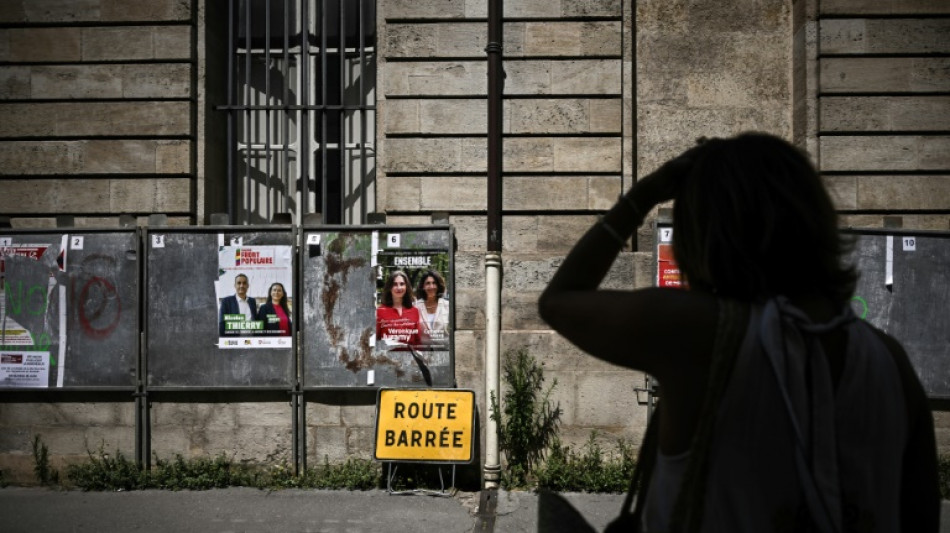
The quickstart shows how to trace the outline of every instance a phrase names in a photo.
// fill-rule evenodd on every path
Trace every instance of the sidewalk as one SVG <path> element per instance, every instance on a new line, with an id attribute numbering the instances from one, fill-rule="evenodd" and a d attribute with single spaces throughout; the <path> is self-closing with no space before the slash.
<path id="1" fill-rule="evenodd" d="M 0 531 L 9 533 L 104 532 L 162 532 L 205 533 L 256 532 L 304 532 L 351 533 L 412 531 L 450 533 L 487 532 L 490 522 L 477 516 L 480 494 L 476 492 L 463 492 L 450 497 L 435 497 L 422 494 L 396 495 L 377 490 L 361 492 L 304 490 L 286 490 L 271 492 L 245 488 L 234 488 L 204 491 L 167 491 L 99 492 L 59 491 L 40 488 L 0 488 Z M 572 504 L 582 518 L 598 531 L 616 516 L 623 501 L 622 494 L 567 494 L 550 496 L 527 492 L 500 492 L 497 499 L 494 532 L 536 532 L 549 529 L 550 515 L 541 519 L 543 527 L 539 529 L 538 506 L 546 507 L 560 496 Z M 950 502 L 943 503 L 941 533 L 950 533 Z M 562 526 L 569 525 L 560 514 L 554 522 Z"/>

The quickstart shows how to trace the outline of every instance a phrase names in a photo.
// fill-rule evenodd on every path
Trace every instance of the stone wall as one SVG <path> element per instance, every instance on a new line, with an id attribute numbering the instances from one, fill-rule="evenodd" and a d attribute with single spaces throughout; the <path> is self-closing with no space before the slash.
<path id="1" fill-rule="evenodd" d="M 814 2 L 656 0 L 588 0 L 506 0 L 505 61 L 502 350 L 525 347 L 542 362 L 563 411 L 563 439 L 580 446 L 595 429 L 608 447 L 618 438 L 639 444 L 647 412 L 633 393 L 645 378 L 592 359 L 549 330 L 536 313 L 536 298 L 572 244 L 633 181 L 702 136 L 724 136 L 755 128 L 804 142 L 819 159 L 847 223 L 879 227 L 883 214 L 903 214 L 906 227 L 947 229 L 948 198 L 944 143 L 946 96 L 929 94 L 910 102 L 906 92 L 946 92 L 947 70 L 938 56 L 902 61 L 874 56 L 872 68 L 858 68 L 831 57 L 818 69 L 819 34 L 844 46 L 850 41 L 834 35 L 872 34 L 873 24 L 833 19 L 841 32 L 819 31 Z M 115 225 L 118 214 L 169 213 L 174 224 L 202 223 L 222 200 L 222 124 L 210 110 L 220 89 L 221 27 L 202 22 L 221 16 L 220 3 L 116 0 L 26 0 L 0 2 L 0 215 L 12 216 L 15 228 L 51 226 L 57 214 L 72 214 L 81 226 Z M 427 224 L 445 212 L 456 229 L 456 374 L 459 387 L 475 389 L 479 406 L 484 406 L 484 259 L 486 247 L 486 0 L 379 0 L 378 5 L 378 210 L 393 224 Z M 289 461 L 292 446 L 290 398 L 251 394 L 165 395 L 151 403 L 152 449 L 159 457 L 228 455 L 248 461 Z M 130 398 L 111 395 L 66 402 L 35 395 L 0 401 L 0 468 L 8 480 L 31 481 L 30 439 L 39 433 L 58 464 L 83 458 L 88 448 L 134 453 L 134 411 Z M 308 463 L 372 456 L 375 395 L 370 392 L 327 391 L 305 395 Z M 653 285 L 652 228 L 647 224 L 610 273 L 606 286 L 626 289 Z M 841 76 L 853 80 L 885 71 L 887 84 L 871 108 L 866 97 L 841 95 L 831 106 L 817 106 L 819 80 L 824 93 L 838 91 Z M 858 148 L 893 166 L 875 173 L 849 166 Z M 944 42 L 946 19 L 919 16 L 932 42 Z M 940 446 L 950 446 L 946 412 L 937 413 Z M 822 6 L 867 6 L 874 2 L 825 0 Z M 902 133 L 888 136 L 853 134 L 877 128 Z M 919 9 L 929 2 L 904 2 Z"/>

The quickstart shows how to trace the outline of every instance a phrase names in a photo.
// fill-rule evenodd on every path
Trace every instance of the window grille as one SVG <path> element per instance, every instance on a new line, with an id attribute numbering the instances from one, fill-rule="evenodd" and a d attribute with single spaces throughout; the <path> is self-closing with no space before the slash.
<path id="1" fill-rule="evenodd" d="M 375 203 L 375 92 L 376 61 L 375 0 L 231 0 L 229 7 L 227 105 L 217 107 L 227 112 L 228 174 L 228 207 L 232 223 L 259 223 L 272 221 L 277 214 L 288 213 L 294 223 L 301 223 L 308 213 L 321 213 L 324 224 L 363 224 Z"/>

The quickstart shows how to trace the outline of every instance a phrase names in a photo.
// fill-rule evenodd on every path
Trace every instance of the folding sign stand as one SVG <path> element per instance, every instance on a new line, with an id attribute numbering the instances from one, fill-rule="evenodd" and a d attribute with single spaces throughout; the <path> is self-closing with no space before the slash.
<path id="1" fill-rule="evenodd" d="M 387 492 L 392 495 L 423 494 L 439 497 L 451 497 L 456 491 L 455 483 L 456 471 L 456 464 L 451 465 L 452 471 L 450 491 L 446 491 L 444 480 L 442 473 L 442 465 L 437 465 L 440 482 L 440 490 L 420 489 L 416 489 L 400 491 L 395 491 L 392 486 L 392 482 L 398 470 L 398 464 L 390 460 L 387 464 Z"/>

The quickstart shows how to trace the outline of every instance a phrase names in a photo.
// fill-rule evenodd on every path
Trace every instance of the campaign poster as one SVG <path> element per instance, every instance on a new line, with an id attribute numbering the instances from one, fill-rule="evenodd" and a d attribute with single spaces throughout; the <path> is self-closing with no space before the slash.
<path id="1" fill-rule="evenodd" d="M 376 256 L 377 267 L 376 308 L 376 335 L 377 347 L 381 349 L 396 349 L 408 347 L 418 351 L 449 351 L 451 335 L 450 298 L 450 257 L 447 249 L 415 249 L 398 247 L 389 242 L 390 247 L 379 250 Z"/>
<path id="2" fill-rule="evenodd" d="M 659 227 L 659 241 L 657 247 L 657 276 L 656 283 L 657 287 L 676 288 L 684 288 L 685 286 L 681 272 L 676 262 L 674 257 L 672 241 L 673 231 L 671 227 Z"/>
<path id="3" fill-rule="evenodd" d="M 58 282 L 58 277 L 66 268 L 67 235 L 62 235 L 60 244 L 15 242 L 13 236 L 0 236 L 0 387 L 50 387 L 50 367 L 55 365 L 54 386 L 63 386 L 64 373 L 65 341 L 59 337 L 65 333 L 66 313 L 65 301 L 66 297 L 65 287 Z M 55 340 L 59 341 L 56 354 L 50 352 Z"/>
<path id="4" fill-rule="evenodd" d="M 48 387 L 50 364 L 50 351 L 16 351 L 0 349 L 0 385 L 14 387 L 28 387 L 43 388 Z"/>
<path id="5" fill-rule="evenodd" d="M 245 246 L 234 244 L 219 247 L 218 276 L 215 286 L 218 310 L 219 349 L 243 349 L 291 347 L 294 328 L 292 320 L 294 300 L 292 247 L 288 245 L 255 245 Z"/>

